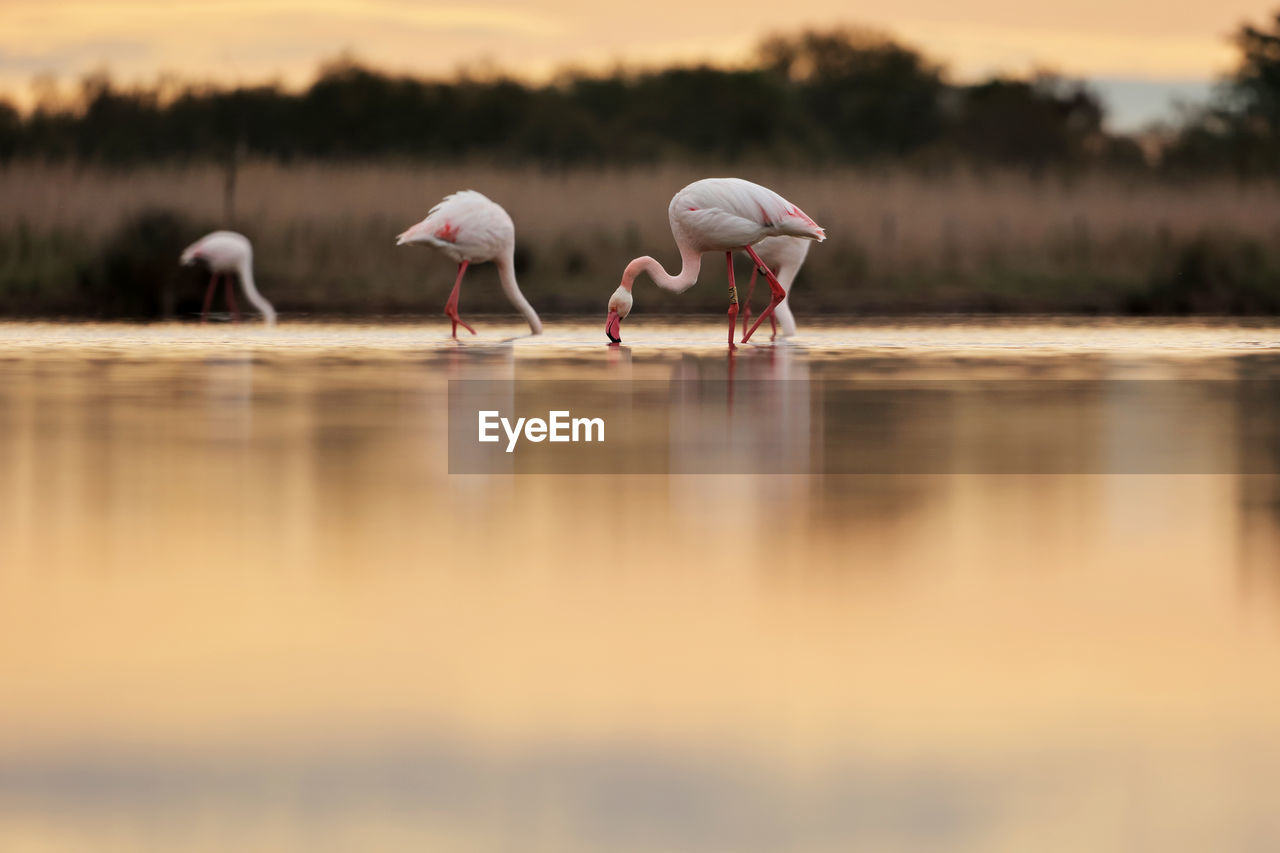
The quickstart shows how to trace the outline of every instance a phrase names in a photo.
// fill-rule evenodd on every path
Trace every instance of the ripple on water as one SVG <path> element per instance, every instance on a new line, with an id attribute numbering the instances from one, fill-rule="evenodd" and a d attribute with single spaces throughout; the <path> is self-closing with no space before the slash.
<path id="1" fill-rule="evenodd" d="M 245 325 L 176 323 L 144 324 L 19 322 L 0 323 L 0 357 L 62 354 L 79 357 L 90 351 L 149 358 L 203 354 L 235 348 L 278 354 L 309 354 L 337 350 L 369 356 L 393 357 L 400 354 L 511 352 L 532 360 L 610 352 L 598 319 L 548 320 L 543 336 L 524 335 L 524 326 L 506 318 L 480 318 L 480 335 L 452 340 L 444 332 L 443 322 L 376 323 L 286 322 L 270 330 L 250 322 Z M 1032 357 L 1070 353 L 1108 354 L 1201 355 L 1280 351 L 1280 324 L 1259 320 L 1178 320 L 999 318 L 915 319 L 810 322 L 797 337 L 770 342 L 766 336 L 738 348 L 743 353 L 778 350 L 814 359 L 857 356 L 878 351 L 921 354 L 960 353 L 977 356 L 1015 353 Z M 622 351 L 632 354 L 723 353 L 723 324 L 714 321 L 634 317 L 627 323 Z"/>

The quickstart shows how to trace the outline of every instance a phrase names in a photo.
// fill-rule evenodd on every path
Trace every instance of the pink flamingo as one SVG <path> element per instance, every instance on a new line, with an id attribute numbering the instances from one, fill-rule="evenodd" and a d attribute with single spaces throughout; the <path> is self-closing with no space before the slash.
<path id="1" fill-rule="evenodd" d="M 470 264 L 491 261 L 496 265 L 503 290 L 510 301 L 524 316 L 533 334 L 541 334 L 542 326 L 539 317 L 519 289 L 514 273 L 514 225 L 511 218 L 503 208 L 478 192 L 466 189 L 447 196 L 430 210 L 426 218 L 400 234 L 396 245 L 425 244 L 437 248 L 458 264 L 458 274 L 444 310 L 452 322 L 452 335 L 455 339 L 457 327 L 461 325 L 474 335 L 474 329 L 459 317 L 457 308 L 461 281 Z"/>
<path id="2" fill-rule="evenodd" d="M 787 236 L 767 237 L 753 246 L 757 254 L 774 272 L 779 282 L 789 295 L 794 280 L 804 263 L 813 240 Z M 777 337 L 779 324 L 782 338 L 796 335 L 796 325 L 787 299 L 776 306 L 774 317 L 770 317 L 772 331 Z M 742 329 L 745 335 L 751 316 L 750 305 L 759 269 L 753 267 L 746 298 L 743 304 Z"/>
<path id="3" fill-rule="evenodd" d="M 232 276 L 237 277 L 246 297 L 260 312 L 266 325 L 274 325 L 276 321 L 276 310 L 256 289 L 252 268 L 252 247 L 250 241 L 241 234 L 229 231 L 215 231 L 205 236 L 185 249 L 180 258 L 181 265 L 188 266 L 201 262 L 208 266 L 211 276 L 204 300 L 201 323 L 206 322 L 219 278 L 225 276 L 225 294 L 228 305 L 236 321 L 240 319 L 231 280 Z"/>
<path id="4" fill-rule="evenodd" d="M 612 342 L 620 342 L 620 322 L 627 317 L 633 305 L 632 286 L 639 273 L 647 272 L 658 286 L 680 293 L 696 283 L 703 253 L 722 250 L 726 257 L 729 285 L 729 346 L 733 349 L 738 305 L 732 262 L 732 251 L 744 249 L 767 278 L 771 291 L 770 303 L 743 337 L 744 344 L 764 319 L 772 315 L 788 293 L 752 246 L 767 237 L 785 235 L 820 241 L 825 239 L 825 231 L 795 205 L 765 187 L 738 178 L 715 178 L 696 181 L 677 192 L 669 205 L 669 222 L 683 261 L 679 275 L 671 276 L 654 258 L 645 256 L 634 259 L 625 268 L 621 284 L 609 299 L 606 334 Z"/>

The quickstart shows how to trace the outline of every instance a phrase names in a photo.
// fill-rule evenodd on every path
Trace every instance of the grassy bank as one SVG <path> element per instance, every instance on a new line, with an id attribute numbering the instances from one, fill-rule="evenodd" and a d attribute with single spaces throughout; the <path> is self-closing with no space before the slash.
<path id="1" fill-rule="evenodd" d="M 394 236 L 453 188 L 478 188 L 505 206 L 516 221 L 520 280 L 531 301 L 544 313 L 600 311 L 630 257 L 650 253 L 672 268 L 680 262 L 666 222 L 666 205 L 675 189 L 706 173 L 694 168 L 551 172 L 492 168 L 254 163 L 239 170 L 231 224 L 224 215 L 224 172 L 216 166 L 167 167 L 125 172 L 19 163 L 0 171 L 0 313 L 11 315 L 159 316 L 197 311 L 204 280 L 175 266 L 179 250 L 206 230 L 231 225 L 254 239 L 260 288 L 285 312 L 352 314 L 439 311 L 454 277 L 450 262 L 427 249 L 394 247 Z M 736 171 L 782 192 L 826 227 L 831 239 L 813 249 L 792 301 L 798 315 L 832 312 L 1272 313 L 1280 310 L 1280 186 L 1223 181 L 1182 184 L 1091 177 L 1069 182 L 1010 175 L 927 178 L 909 173 L 805 172 L 761 168 Z M 636 296 L 642 311 L 723 311 L 724 269 L 710 262 L 699 285 L 680 297 L 644 285 Z M 470 276 L 461 300 L 465 312 L 506 311 L 493 269 L 482 267 Z"/>

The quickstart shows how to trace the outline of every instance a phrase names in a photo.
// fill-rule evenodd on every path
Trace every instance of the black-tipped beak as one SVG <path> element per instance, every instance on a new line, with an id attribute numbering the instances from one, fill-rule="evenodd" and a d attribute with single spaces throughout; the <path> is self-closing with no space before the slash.
<path id="1" fill-rule="evenodd" d="M 611 309 L 608 314 L 605 329 L 606 335 L 611 342 L 616 343 L 621 343 L 620 329 L 621 319 L 617 311 Z"/>

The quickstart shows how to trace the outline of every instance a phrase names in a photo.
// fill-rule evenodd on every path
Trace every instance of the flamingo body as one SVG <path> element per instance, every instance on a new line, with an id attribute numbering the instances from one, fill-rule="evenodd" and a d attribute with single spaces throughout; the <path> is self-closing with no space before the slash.
<path id="1" fill-rule="evenodd" d="M 274 325 L 276 321 L 276 310 L 257 290 L 253 274 L 253 256 L 252 245 L 248 238 L 237 232 L 221 230 L 206 235 L 185 249 L 180 258 L 182 265 L 204 264 L 210 269 L 211 279 L 205 300 L 204 317 L 207 316 L 217 279 L 221 276 L 236 276 L 246 297 L 262 315 L 266 325 Z M 228 278 L 226 291 L 228 301 L 237 320 L 239 316 Z"/>
<path id="2" fill-rule="evenodd" d="M 206 235 L 185 249 L 181 257 L 181 262 L 186 266 L 198 261 L 204 261 L 213 273 L 236 273 L 242 264 L 252 262 L 252 245 L 248 238 L 237 232 L 221 230 Z"/>
<path id="3" fill-rule="evenodd" d="M 514 224 L 508 213 L 500 206 L 477 191 L 465 190 L 447 196 L 429 210 L 427 217 L 398 236 L 396 245 L 419 244 L 429 245 L 439 250 L 456 263 L 478 263 L 496 260 L 507 251 L 514 249 Z"/>
<path id="4" fill-rule="evenodd" d="M 502 207 L 475 190 L 466 190 L 452 193 L 430 209 L 426 218 L 397 236 L 397 245 L 427 245 L 437 249 L 459 265 L 459 274 L 445 312 L 457 325 L 457 296 L 462 276 L 469 264 L 493 261 L 498 270 L 503 289 L 509 299 L 525 318 L 533 334 L 542 332 L 541 320 L 518 288 L 514 272 L 515 229 L 512 219 Z"/>
<path id="5" fill-rule="evenodd" d="M 787 293 L 753 248 L 755 244 L 772 237 L 798 238 L 808 241 L 825 241 L 825 231 L 797 206 L 770 189 L 739 178 L 710 178 L 693 182 L 676 193 L 668 208 L 670 226 L 682 258 L 680 274 L 670 275 L 654 258 L 646 256 L 634 259 L 624 270 L 621 284 L 610 299 L 605 335 L 612 341 L 620 342 L 620 325 L 633 307 L 632 286 L 640 273 L 647 273 L 658 286 L 679 293 L 696 283 L 704 252 L 726 251 L 730 278 L 730 346 L 737 313 L 737 292 L 733 282 L 731 254 L 737 250 L 745 250 L 765 273 L 771 288 L 771 302 L 742 340 L 747 341 L 761 320 L 772 315 Z"/>
<path id="6" fill-rule="evenodd" d="M 792 236 L 821 241 L 825 239 L 825 232 L 799 208 L 768 188 L 737 178 L 716 178 L 696 181 L 675 194 L 668 209 L 672 231 L 678 244 L 688 245 L 702 252 L 734 250 L 753 245 L 770 236 Z"/>

